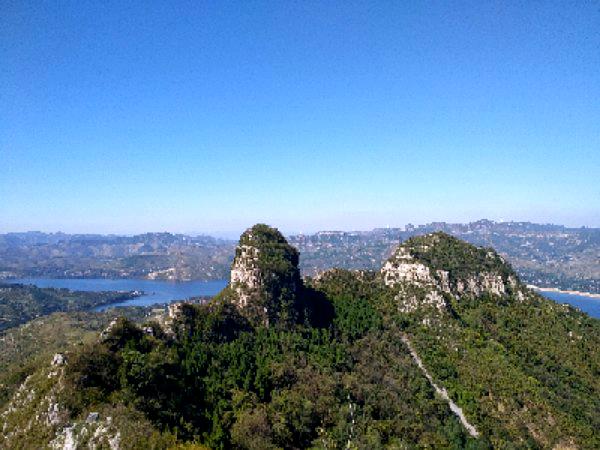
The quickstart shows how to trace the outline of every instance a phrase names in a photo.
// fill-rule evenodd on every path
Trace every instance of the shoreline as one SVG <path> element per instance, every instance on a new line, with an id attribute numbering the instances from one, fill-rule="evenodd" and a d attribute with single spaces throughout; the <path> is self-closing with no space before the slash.
<path id="1" fill-rule="evenodd" d="M 600 294 L 573 290 L 563 290 L 556 288 L 548 288 L 540 287 L 533 285 L 528 285 L 527 287 L 536 291 L 545 292 L 553 292 L 557 293 L 564 294 L 576 295 L 596 299 L 600 299 Z"/>

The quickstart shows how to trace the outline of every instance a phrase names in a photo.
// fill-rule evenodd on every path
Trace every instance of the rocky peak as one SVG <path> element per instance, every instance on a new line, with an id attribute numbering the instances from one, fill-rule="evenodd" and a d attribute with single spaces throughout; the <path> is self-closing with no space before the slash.
<path id="1" fill-rule="evenodd" d="M 236 248 L 235 256 L 231 270 L 230 286 L 233 293 L 233 301 L 242 310 L 251 316 L 258 316 L 263 322 L 268 323 L 291 313 L 291 308 L 295 302 L 297 294 L 302 284 L 298 267 L 299 255 L 296 249 L 290 245 L 278 230 L 263 224 L 257 224 L 243 233 Z"/>
<path id="2" fill-rule="evenodd" d="M 435 305 L 441 308 L 444 303 L 441 294 L 446 293 L 459 298 L 465 295 L 479 296 L 485 293 L 502 296 L 519 291 L 521 286 L 515 273 L 502 257 L 491 249 L 474 246 L 444 233 L 439 232 L 409 239 L 398 247 L 392 256 L 386 261 L 381 270 L 381 274 L 386 285 L 393 287 L 411 286 L 425 289 L 429 292 L 428 296 Z"/>
<path id="3" fill-rule="evenodd" d="M 401 245 L 396 251 L 385 263 L 381 271 L 385 284 L 391 286 L 404 282 L 406 282 L 417 285 L 429 285 L 434 281 L 431 269 L 426 265 L 415 258 L 407 248 Z"/>

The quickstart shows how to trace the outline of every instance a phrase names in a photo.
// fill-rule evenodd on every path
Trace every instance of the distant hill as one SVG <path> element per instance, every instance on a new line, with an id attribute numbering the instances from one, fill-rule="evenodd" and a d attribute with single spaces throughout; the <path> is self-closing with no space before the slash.
<path id="1" fill-rule="evenodd" d="M 540 286 L 600 293 L 600 228 L 569 228 L 557 225 L 522 222 L 497 222 L 481 220 L 466 224 L 452 224 L 440 222 L 416 226 L 409 224 L 402 228 L 381 228 L 368 231 L 325 231 L 307 235 L 289 236 L 289 242 L 301 252 L 300 268 L 303 275 L 313 275 L 320 271 L 334 267 L 350 269 L 378 269 L 399 243 L 413 236 L 442 231 L 476 245 L 493 247 L 511 263 L 524 282 Z M 117 278 L 143 278 L 185 280 L 226 279 L 234 255 L 235 242 L 203 236 L 196 237 L 166 233 L 150 233 L 132 236 L 72 235 L 60 233 L 48 234 L 37 232 L 0 234 L 0 277 Z"/>
<path id="2" fill-rule="evenodd" d="M 84 278 L 139 278 L 184 280 L 201 279 L 206 280 L 226 278 L 235 243 L 204 236 L 192 237 L 178 234 L 162 233 L 148 233 L 134 236 L 92 235 L 72 235 L 61 233 L 26 232 L 0 235 L 0 278 L 17 277 Z"/>
<path id="3" fill-rule="evenodd" d="M 19 325 L 35 318 L 57 312 L 86 311 L 98 306 L 121 302 L 132 298 L 136 295 L 132 292 L 117 292 L 113 291 L 95 292 L 72 291 L 67 289 L 41 288 L 31 285 L 0 283 L 0 331 Z"/>
<path id="4" fill-rule="evenodd" d="M 413 237 L 398 245 L 377 271 L 331 269 L 306 280 L 300 277 L 298 252 L 276 229 L 260 224 L 245 231 L 237 245 L 228 286 L 208 304 L 171 304 L 168 314 L 139 325 L 123 317 L 113 321 L 96 339 L 74 347 L 68 345 L 24 379 L 0 412 L 1 448 L 206 448 L 217 449 L 334 448 L 367 449 L 400 448 L 501 449 L 596 449 L 600 447 L 600 321 L 530 291 L 503 257 L 489 247 L 476 247 L 441 231 Z"/>
<path id="5" fill-rule="evenodd" d="M 399 243 L 411 237 L 441 231 L 475 245 L 492 247 L 508 260 L 525 283 L 546 287 L 600 293 L 600 228 L 569 228 L 557 225 L 522 222 L 493 222 L 486 219 L 466 224 L 452 224 L 440 222 L 417 226 L 409 224 L 403 228 L 384 228 L 361 232 L 322 232 L 311 235 L 290 236 L 289 240 L 302 254 L 300 266 L 305 274 L 313 274 L 332 267 L 341 267 L 351 269 L 377 269 Z"/>

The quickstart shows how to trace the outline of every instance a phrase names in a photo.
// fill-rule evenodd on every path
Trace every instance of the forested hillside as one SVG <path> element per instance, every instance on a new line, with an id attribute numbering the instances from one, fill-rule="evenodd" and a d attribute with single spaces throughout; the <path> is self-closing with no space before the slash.
<path id="1" fill-rule="evenodd" d="M 38 317 L 56 312 L 84 311 L 93 309 L 94 307 L 123 301 L 134 297 L 138 294 L 132 292 L 122 292 L 108 291 L 102 292 L 72 291 L 67 289 L 41 288 L 31 285 L 0 283 L 0 331 L 16 326 Z"/>
<path id="2" fill-rule="evenodd" d="M 32 320 L 22 325 L 8 329 L 0 333 L 0 408 L 2 408 L 18 386 L 41 366 L 47 365 L 55 353 L 63 351 L 67 348 L 87 342 L 96 342 L 100 331 L 104 329 L 114 317 L 111 311 L 104 312 L 63 312 L 55 313 Z M 148 315 L 147 308 L 127 307 L 119 309 L 119 314 L 135 322 L 141 321 Z"/>
<path id="3" fill-rule="evenodd" d="M 571 308 L 546 300 L 526 288 L 509 265 L 492 249 L 475 247 L 442 233 L 413 238 L 400 245 L 379 271 L 331 270 L 305 282 L 299 277 L 298 254 L 275 229 L 260 224 L 243 233 L 234 259 L 230 286 L 206 305 L 174 304 L 162 319 L 139 326 L 124 317 L 111 323 L 96 341 L 66 349 L 63 360 L 39 368 L 21 387 L 0 415 L 5 448 L 33 448 L 95 445 L 116 448 L 166 448 L 187 443 L 214 449 L 323 448 L 573 448 L 592 449 L 600 447 L 600 356 L 600 322 Z"/>

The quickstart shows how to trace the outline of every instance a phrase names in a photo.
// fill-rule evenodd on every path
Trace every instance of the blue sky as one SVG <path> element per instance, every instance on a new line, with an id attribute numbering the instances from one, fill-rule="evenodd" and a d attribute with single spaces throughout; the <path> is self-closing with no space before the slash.
<path id="1" fill-rule="evenodd" d="M 0 232 L 27 230 L 130 233 L 149 231 L 235 233 L 257 221 L 270 223 L 288 232 L 393 226 L 437 220 L 466 221 L 483 218 L 600 226 L 600 5 L 596 2 L 398 2 L 34 2 L 4 0 L 0 7 Z"/>

